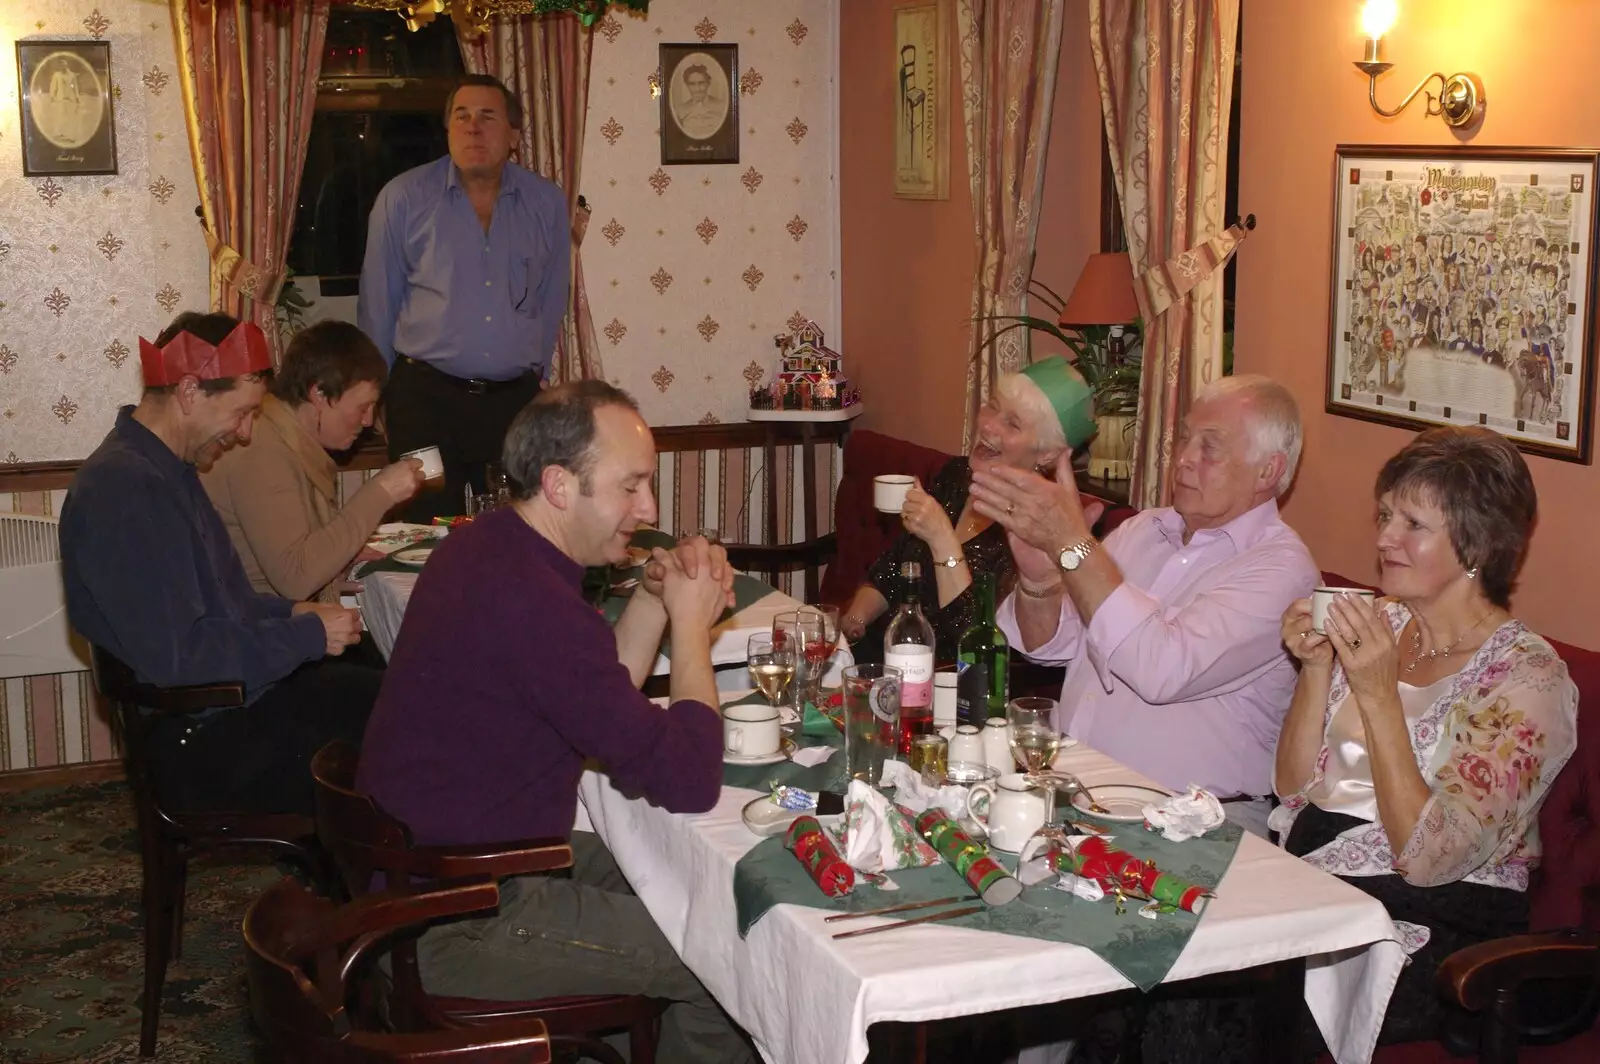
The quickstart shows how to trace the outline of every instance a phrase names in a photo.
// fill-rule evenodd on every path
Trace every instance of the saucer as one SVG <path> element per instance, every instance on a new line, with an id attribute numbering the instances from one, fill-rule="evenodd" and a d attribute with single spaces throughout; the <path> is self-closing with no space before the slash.
<path id="1" fill-rule="evenodd" d="M 1090 810 L 1091 799 L 1084 791 L 1078 791 L 1072 795 L 1071 803 L 1078 811 L 1107 821 L 1124 822 L 1143 821 L 1143 807 L 1159 804 L 1172 796 L 1167 792 L 1139 785 L 1125 784 L 1101 784 L 1091 788 L 1093 798 L 1107 813 L 1095 813 Z"/>
<path id="2" fill-rule="evenodd" d="M 724 764 L 738 766 L 761 766 L 779 763 L 790 758 L 795 748 L 795 744 L 792 740 L 785 738 L 781 743 L 779 751 L 761 755 L 741 755 L 725 751 L 723 760 Z"/>
<path id="3" fill-rule="evenodd" d="M 787 809 L 774 802 L 770 796 L 762 796 L 746 804 L 742 810 L 742 819 L 748 829 L 758 836 L 767 837 L 784 833 L 795 819 L 803 815 L 815 815 L 815 809 L 798 811 Z"/>
<path id="4" fill-rule="evenodd" d="M 417 547 L 394 552 L 390 557 L 397 563 L 409 566 L 420 567 L 426 563 L 433 552 L 434 548 L 430 547 Z"/>

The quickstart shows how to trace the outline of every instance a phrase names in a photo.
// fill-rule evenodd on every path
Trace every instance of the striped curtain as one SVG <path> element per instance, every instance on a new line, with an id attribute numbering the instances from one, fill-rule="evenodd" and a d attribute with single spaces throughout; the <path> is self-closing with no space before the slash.
<path id="1" fill-rule="evenodd" d="M 295 222 L 295 209 L 313 115 L 331 0 L 285 4 L 278 0 L 169 0 L 193 163 L 210 254 L 211 307 L 260 325 L 277 353 L 276 301 L 284 280 L 286 257 Z"/>
<path id="2" fill-rule="evenodd" d="M 1098 76 L 1108 142 L 1144 324 L 1142 376 L 1130 502 L 1137 507 L 1168 506 L 1171 496 L 1170 470 L 1176 433 L 1195 392 L 1222 375 L 1223 291 L 1220 269 L 1243 231 L 1222 235 L 1226 190 L 1227 140 L 1240 0 L 1090 0 L 1091 45 Z"/>
<path id="3" fill-rule="evenodd" d="M 525 117 L 516 157 L 520 163 L 557 184 L 565 192 L 572 217 L 576 216 L 593 36 L 572 13 L 491 19 L 487 32 L 469 38 L 466 25 L 457 27 L 465 66 L 473 73 L 488 73 L 500 79 L 520 99 Z M 574 240 L 568 311 L 560 331 L 549 371 L 551 383 L 580 379 L 603 379 L 604 374 L 586 290 L 580 251 Z"/>
<path id="4" fill-rule="evenodd" d="M 963 108 L 978 260 L 972 303 L 973 319 L 1026 313 L 1029 280 L 1033 262 L 1062 33 L 1064 0 L 958 0 L 957 13 Z M 1021 369 L 1027 360 L 1027 330 L 1013 330 L 981 351 L 979 345 L 994 330 L 990 322 L 974 320 L 970 342 L 963 451 L 969 447 L 978 412 L 1002 373 Z"/>

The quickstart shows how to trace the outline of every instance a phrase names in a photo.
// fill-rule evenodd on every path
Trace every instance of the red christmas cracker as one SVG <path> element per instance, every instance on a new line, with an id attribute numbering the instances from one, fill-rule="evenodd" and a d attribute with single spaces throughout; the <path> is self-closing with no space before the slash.
<path id="1" fill-rule="evenodd" d="M 792 823 L 785 837 L 786 847 L 792 851 L 826 896 L 839 897 L 852 892 L 855 881 L 854 870 L 844 860 L 815 817 L 802 815 Z"/>
<path id="2" fill-rule="evenodd" d="M 1054 852 L 1053 859 L 1058 871 L 1070 872 L 1095 881 L 1106 891 L 1137 889 L 1155 901 L 1197 914 L 1201 913 L 1212 893 L 1205 888 L 1199 887 L 1157 869 L 1153 862 L 1144 861 L 1127 852 L 1112 847 L 1101 837 L 1090 837 L 1079 843 L 1075 849 L 1063 848 Z"/>

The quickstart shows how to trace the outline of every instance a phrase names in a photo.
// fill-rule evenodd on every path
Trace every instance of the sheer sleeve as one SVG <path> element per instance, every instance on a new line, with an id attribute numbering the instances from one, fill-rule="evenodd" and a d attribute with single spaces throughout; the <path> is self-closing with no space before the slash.
<path id="1" fill-rule="evenodd" d="M 1520 849 L 1551 783 L 1576 747 L 1577 693 L 1564 663 L 1544 641 L 1531 637 L 1516 642 L 1504 657 L 1490 665 L 1460 704 L 1439 723 L 1451 731 L 1441 741 L 1444 755 L 1431 780 L 1432 795 L 1395 861 L 1395 869 L 1413 885 L 1430 886 L 1457 881 L 1485 865 L 1504 863 Z"/>

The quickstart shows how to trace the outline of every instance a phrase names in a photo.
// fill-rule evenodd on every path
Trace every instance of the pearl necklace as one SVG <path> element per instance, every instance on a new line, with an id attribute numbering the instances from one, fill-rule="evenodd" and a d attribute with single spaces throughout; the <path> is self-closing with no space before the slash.
<path id="1" fill-rule="evenodd" d="M 1448 658 L 1457 647 L 1492 615 L 1493 609 L 1483 615 L 1474 625 L 1465 630 L 1448 646 L 1441 650 L 1434 648 L 1430 649 L 1424 654 L 1421 649 L 1421 634 L 1420 623 L 1417 624 L 1412 641 L 1412 653 L 1414 660 L 1406 669 L 1407 674 L 1414 672 L 1422 663 L 1425 657 L 1430 662 L 1440 657 Z"/>

